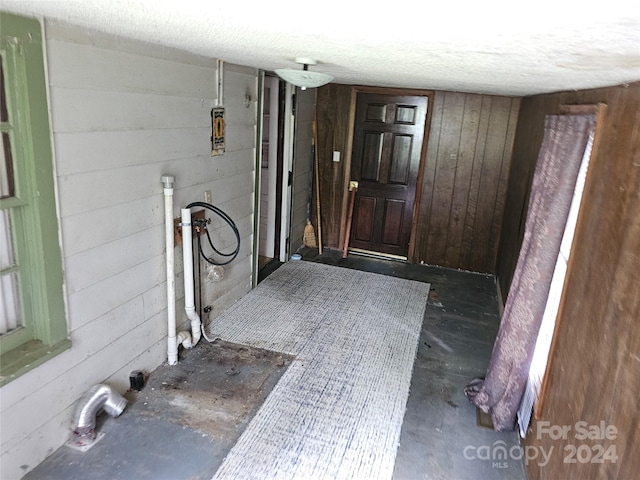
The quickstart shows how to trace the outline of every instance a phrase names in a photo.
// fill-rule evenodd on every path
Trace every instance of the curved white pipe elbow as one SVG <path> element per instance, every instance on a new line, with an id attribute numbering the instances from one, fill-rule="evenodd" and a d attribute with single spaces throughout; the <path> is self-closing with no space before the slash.
<path id="1" fill-rule="evenodd" d="M 191 324 L 193 345 L 194 344 L 195 346 L 199 341 L 201 337 L 201 325 L 202 325 L 199 317 L 197 317 L 197 322 L 193 322 L 193 320 Z"/>
<path id="2" fill-rule="evenodd" d="M 96 416 L 101 408 L 112 417 L 120 416 L 128 401 L 109 386 L 104 384 L 97 384 L 88 390 L 78 402 L 75 408 L 72 419 L 72 433 L 74 443 L 79 446 L 91 445 L 95 441 L 96 435 L 95 431 L 96 421 Z"/>
<path id="3" fill-rule="evenodd" d="M 177 334 L 176 341 L 176 345 L 180 345 L 181 343 L 184 348 L 188 349 L 192 348 L 195 344 L 192 341 L 191 334 L 186 331 L 182 331 Z"/>
<path id="4" fill-rule="evenodd" d="M 184 275 L 185 297 L 185 311 L 187 316 L 191 323 L 191 343 L 190 347 L 186 347 L 184 343 L 185 348 L 190 348 L 198 343 L 201 337 L 201 321 L 195 309 L 195 290 L 193 278 L 193 252 L 192 219 L 190 209 L 181 209 L 182 236 L 183 242 L 183 259 Z"/>
<path id="5" fill-rule="evenodd" d="M 199 316 L 196 312 L 194 307 L 184 307 L 188 318 L 191 322 L 191 334 L 192 340 L 194 347 L 198 343 L 201 337 L 201 321 Z"/>

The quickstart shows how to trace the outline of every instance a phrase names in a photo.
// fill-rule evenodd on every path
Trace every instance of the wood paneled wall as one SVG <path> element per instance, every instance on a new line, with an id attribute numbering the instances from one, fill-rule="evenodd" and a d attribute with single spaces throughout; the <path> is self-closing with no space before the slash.
<path id="1" fill-rule="evenodd" d="M 324 246 L 336 249 L 341 249 L 344 229 L 343 225 L 346 208 L 346 203 L 343 198 L 349 178 L 349 172 L 345 172 L 346 157 L 350 151 L 352 131 L 350 127 L 352 104 L 352 85 L 329 84 L 317 90 L 316 116 L 317 120 L 317 140 L 316 153 L 319 164 L 320 190 L 322 229 L 322 241 Z M 341 162 L 333 162 L 332 157 L 333 151 L 339 151 L 341 155 Z M 317 216 L 315 210 L 313 215 L 317 233 Z"/>
<path id="2" fill-rule="evenodd" d="M 311 165 L 312 124 L 314 116 L 315 94 L 314 89 L 302 91 L 298 89 L 296 95 L 295 136 L 293 170 L 290 239 L 290 253 L 296 252 L 303 245 L 304 230 L 308 212 Z"/>
<path id="3" fill-rule="evenodd" d="M 640 429 L 640 411 L 637 398 L 640 391 L 640 83 L 629 86 L 536 96 L 523 99 L 516 140 L 498 267 L 505 295 L 517 258 L 523 213 L 542 136 L 544 115 L 556 113 L 560 104 L 607 104 L 605 117 L 598 127 L 599 137 L 593 151 L 565 284 L 563 305 L 560 311 L 548 373 L 548 383 L 540 419 L 534 420 L 525 444 L 553 452 L 546 466 L 534 461 L 528 463 L 529 479 L 584 478 L 636 478 L 640 467 Z M 618 430 L 614 440 L 576 440 L 576 423 L 580 421 L 599 426 L 602 421 Z M 572 448 L 586 445 L 590 456 L 597 454 L 597 446 L 614 447 L 617 461 L 565 463 Z M 565 439 L 554 440 L 541 429 L 543 423 L 571 427 Z"/>
<path id="4" fill-rule="evenodd" d="M 436 91 L 432 115 L 416 235 L 415 258 L 416 262 L 486 273 L 494 273 L 507 185 L 508 173 L 520 99 L 512 98 Z"/>
<path id="5" fill-rule="evenodd" d="M 435 92 L 432 114 L 417 221 L 414 252 L 411 261 L 494 274 L 511 153 L 520 100 L 515 98 L 447 92 Z M 345 210 L 344 197 L 349 178 L 344 157 L 350 153 L 352 102 L 352 86 L 331 84 L 318 89 L 317 113 L 318 117 L 318 154 L 320 170 L 323 238 L 325 245 L 331 248 L 341 248 Z M 341 152 L 343 160 L 339 163 L 332 162 L 332 152 L 336 150 Z"/>
<path id="6" fill-rule="evenodd" d="M 514 273 L 523 236 L 530 190 L 538 154 L 542 143 L 544 132 L 543 128 L 545 112 L 551 112 L 553 103 L 550 97 L 538 97 L 537 102 L 532 102 L 528 99 L 521 102 L 519 117 L 514 144 L 506 197 L 496 270 L 497 279 L 504 302 Z"/>

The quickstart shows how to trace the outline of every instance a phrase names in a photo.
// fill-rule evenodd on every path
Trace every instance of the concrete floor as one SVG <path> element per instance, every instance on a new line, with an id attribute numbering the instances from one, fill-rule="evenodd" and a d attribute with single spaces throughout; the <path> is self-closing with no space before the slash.
<path id="1" fill-rule="evenodd" d="M 25 480 L 209 480 L 291 362 L 291 356 L 221 341 L 210 343 L 203 340 L 194 349 L 181 351 L 178 366 L 163 365 L 152 372 L 141 392 L 129 391 L 125 396 L 130 402 L 118 418 L 99 415 L 97 430 L 105 435 L 84 453 L 64 445 L 26 476 Z"/>
<path id="2" fill-rule="evenodd" d="M 488 428 L 477 426 L 475 406 L 470 405 L 464 394 L 464 388 L 472 378 L 485 375 L 499 324 L 497 295 L 494 277 L 449 269 L 373 258 L 350 254 L 346 259 L 341 259 L 341 252 L 325 250 L 322 256 L 317 256 L 317 250 L 302 248 L 303 260 L 318 262 L 430 283 L 431 289 L 421 333 L 394 472 L 394 480 L 426 479 L 431 480 L 527 480 L 525 468 L 517 453 L 519 438 L 517 432 L 496 432 Z M 504 445 L 508 451 L 515 446 L 513 458 L 499 461 L 479 459 L 494 451 L 493 446 Z"/>
<path id="3" fill-rule="evenodd" d="M 106 436 L 84 454 L 63 446 L 29 474 L 24 479 L 137 479 L 170 480 L 211 478 L 223 459 L 291 361 L 286 356 L 222 342 L 211 344 L 204 342 L 193 350 L 183 353 L 178 367 L 160 366 L 150 377 L 143 391 L 127 393 L 130 403 L 122 415 L 115 419 L 101 415 L 98 427 Z M 394 472 L 394 480 L 414 479 L 459 480 L 527 479 L 522 460 L 511 458 L 499 461 L 478 459 L 497 445 L 517 448 L 520 440 L 515 432 L 500 433 L 476 425 L 476 409 L 469 404 L 463 392 L 464 387 L 473 377 L 484 376 L 499 323 L 494 277 L 446 269 L 352 255 L 342 260 L 340 252 L 327 250 L 319 257 L 316 250 L 304 248 L 300 253 L 307 260 L 427 282 L 431 285 Z M 261 272 L 261 278 L 279 266 L 277 262 L 269 265 L 268 272 Z"/>

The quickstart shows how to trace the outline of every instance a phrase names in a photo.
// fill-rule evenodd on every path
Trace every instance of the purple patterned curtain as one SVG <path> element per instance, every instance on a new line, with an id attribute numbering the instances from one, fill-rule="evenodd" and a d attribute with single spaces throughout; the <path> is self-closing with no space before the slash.
<path id="1" fill-rule="evenodd" d="M 540 324 L 542 319 L 579 169 L 589 137 L 595 125 L 595 115 L 550 115 L 545 118 L 545 133 L 538 159 L 531 189 L 524 236 L 517 264 L 485 379 L 473 379 L 464 391 L 470 402 L 491 416 L 496 431 L 514 430 L 517 411 L 524 391 Z"/>

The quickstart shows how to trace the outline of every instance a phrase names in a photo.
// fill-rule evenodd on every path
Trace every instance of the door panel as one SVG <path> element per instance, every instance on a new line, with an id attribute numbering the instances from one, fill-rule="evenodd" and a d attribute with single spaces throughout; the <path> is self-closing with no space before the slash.
<path id="1" fill-rule="evenodd" d="M 364 180 L 378 181 L 379 167 L 381 160 L 383 144 L 383 134 L 372 132 L 364 132 L 361 173 L 360 177 Z"/>
<path id="2" fill-rule="evenodd" d="M 403 201 L 391 199 L 387 199 L 385 206 L 384 221 L 382 235 L 382 240 L 383 244 L 396 245 L 400 243 L 401 239 L 401 221 L 403 218 L 403 211 L 406 203 Z"/>
<path id="3" fill-rule="evenodd" d="M 407 256 L 411 230 L 416 183 L 420 163 L 427 109 L 427 97 L 358 93 L 355 118 L 351 178 L 359 182 L 354 211 L 351 246 L 356 248 L 402 256 Z"/>
<path id="4" fill-rule="evenodd" d="M 354 219 L 355 228 L 354 231 L 354 238 L 361 242 L 372 242 L 374 238 L 374 222 L 376 206 L 376 198 L 372 197 L 365 197 L 361 196 L 356 199 L 355 210 L 359 211 L 360 215 Z"/>
<path id="5" fill-rule="evenodd" d="M 383 103 L 369 103 L 366 107 L 366 121 L 371 122 L 384 123 L 386 116 L 386 105 Z"/>
<path id="6" fill-rule="evenodd" d="M 411 157 L 413 138 L 408 135 L 395 135 L 393 143 L 393 151 L 391 161 L 389 179 L 389 183 L 407 184 L 409 180 L 409 171 L 411 163 Z"/>

